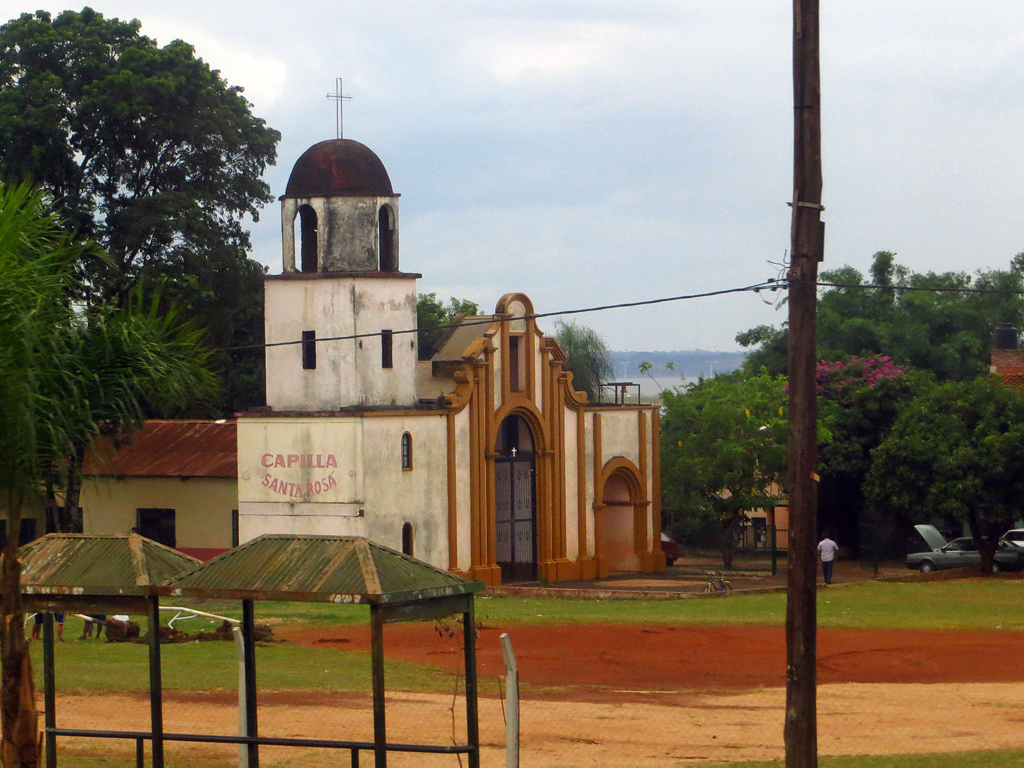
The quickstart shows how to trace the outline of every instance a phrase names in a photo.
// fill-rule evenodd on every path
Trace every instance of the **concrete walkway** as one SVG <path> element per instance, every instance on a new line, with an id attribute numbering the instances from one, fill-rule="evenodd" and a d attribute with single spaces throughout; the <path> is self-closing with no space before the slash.
<path id="1" fill-rule="evenodd" d="M 723 571 L 721 558 L 710 557 L 689 557 L 681 559 L 663 573 L 655 574 L 633 573 L 617 573 L 603 579 L 554 583 L 524 582 L 489 588 L 486 593 L 496 595 L 601 599 L 674 599 L 718 596 L 723 593 L 705 594 L 704 589 L 711 572 L 718 572 L 731 584 L 734 592 L 785 592 L 788 575 L 786 559 L 778 559 L 776 575 L 772 575 L 770 559 L 735 558 L 733 570 Z M 874 564 L 839 560 L 836 564 L 832 580 L 835 586 L 876 579 Z M 905 575 L 915 576 L 902 562 L 887 562 L 879 565 L 877 578 L 898 578 Z M 819 587 L 824 588 L 820 568 L 818 574 Z"/>

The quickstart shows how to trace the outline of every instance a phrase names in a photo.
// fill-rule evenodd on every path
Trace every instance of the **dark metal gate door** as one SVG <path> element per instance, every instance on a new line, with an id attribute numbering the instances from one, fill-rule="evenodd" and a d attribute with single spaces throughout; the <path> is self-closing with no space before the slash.
<path id="1" fill-rule="evenodd" d="M 500 568 L 503 582 L 530 581 L 537 579 L 536 556 L 536 513 L 534 475 L 534 459 L 530 457 L 500 457 L 495 459 L 495 474 L 496 561 Z"/>

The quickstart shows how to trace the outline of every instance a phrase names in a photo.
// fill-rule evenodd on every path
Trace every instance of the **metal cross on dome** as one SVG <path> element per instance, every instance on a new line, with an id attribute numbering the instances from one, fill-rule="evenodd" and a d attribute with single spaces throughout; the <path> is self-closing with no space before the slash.
<path id="1" fill-rule="evenodd" d="M 327 94 L 326 98 L 336 100 L 336 123 L 337 139 L 343 139 L 343 101 L 351 101 L 352 97 L 343 94 L 343 89 L 342 78 L 336 78 L 336 79 L 336 89 L 334 94 Z"/>

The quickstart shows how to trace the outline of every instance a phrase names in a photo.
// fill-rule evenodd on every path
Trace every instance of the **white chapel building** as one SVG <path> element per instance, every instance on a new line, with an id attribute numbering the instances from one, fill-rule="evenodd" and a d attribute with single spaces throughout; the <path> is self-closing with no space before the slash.
<path id="1" fill-rule="evenodd" d="M 350 139 L 318 142 L 298 159 L 282 197 L 283 273 L 267 277 L 265 307 L 267 409 L 238 417 L 238 539 L 243 542 L 265 533 L 359 535 L 490 585 L 520 581 L 564 581 L 605 576 L 614 571 L 659 571 L 666 566 L 660 547 L 658 406 L 593 404 L 573 388 L 560 346 L 537 328 L 530 299 L 514 292 L 501 297 L 492 316 L 467 318 L 448 332 L 433 360 L 417 362 L 416 310 L 418 274 L 401 269 L 399 201 L 383 163 L 369 148 Z"/>

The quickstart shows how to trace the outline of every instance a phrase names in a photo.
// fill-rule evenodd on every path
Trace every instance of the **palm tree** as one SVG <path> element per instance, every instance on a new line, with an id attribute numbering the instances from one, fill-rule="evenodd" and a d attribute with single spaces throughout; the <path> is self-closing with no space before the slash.
<path id="1" fill-rule="evenodd" d="M 209 403 L 217 393 L 218 380 L 209 367 L 212 352 L 203 345 L 202 333 L 197 327 L 180 319 L 178 310 L 174 305 L 161 312 L 159 292 L 146 304 L 141 289 L 135 289 L 125 307 L 105 306 L 92 308 L 77 318 L 70 330 L 69 340 L 78 360 L 79 385 L 84 409 L 73 421 L 64 452 L 54 455 L 55 465 L 61 470 L 56 478 L 51 474 L 50 482 L 59 481 L 63 487 L 63 507 L 77 517 L 82 481 L 81 471 L 85 455 L 95 437 L 102 434 L 117 443 L 130 441 L 132 432 L 143 425 L 146 418 L 157 416 L 174 416 L 192 403 Z M 80 531 L 81 521 L 75 518 L 73 532 Z M 53 520 L 54 528 L 60 530 L 59 521 Z"/>
<path id="2" fill-rule="evenodd" d="M 38 761 L 34 721 L 29 725 L 25 720 L 34 717 L 33 702 L 23 700 L 32 694 L 32 681 L 20 594 L 20 568 L 17 549 L 23 503 L 39 486 L 45 459 L 66 447 L 70 431 L 63 419 L 68 410 L 50 399 L 53 393 L 66 388 L 68 401 L 78 396 L 77 388 L 67 386 L 73 369 L 63 336 L 53 331 L 68 324 L 72 316 L 66 297 L 71 281 L 71 265 L 81 250 L 49 214 L 42 196 L 24 185 L 0 189 L 0 338 L 4 339 L 0 351 L 0 488 L 7 506 L 7 534 L 0 573 L 0 606 L 5 621 L 0 622 L 0 662 L 2 666 L 2 692 L 0 696 L 0 723 L 3 739 L 0 756 L 5 766 L 35 765 Z M 20 710 L 23 703 L 29 708 L 27 713 Z"/>
<path id="3" fill-rule="evenodd" d="M 580 325 L 573 321 L 567 322 L 558 319 L 555 325 L 556 331 L 555 338 L 567 357 L 563 367 L 573 373 L 573 387 L 579 391 L 586 392 L 590 401 L 595 402 L 600 399 L 601 386 L 613 376 L 613 369 L 608 348 L 602 336 L 589 327 Z"/>
<path id="4" fill-rule="evenodd" d="M 31 670 L 20 593 L 19 533 L 24 503 L 39 497 L 54 467 L 62 468 L 72 480 L 81 469 L 81 457 L 91 441 L 102 432 L 126 436 L 149 415 L 183 407 L 195 398 L 208 398 L 215 390 L 215 376 L 207 367 L 209 356 L 193 326 L 178 322 L 174 309 L 161 314 L 158 299 L 146 306 L 138 292 L 126 307 L 77 307 L 70 302 L 76 283 L 73 265 L 87 252 L 102 258 L 93 244 L 77 242 L 54 216 L 45 195 L 26 185 L 0 186 L 0 370 L 0 504 L 5 502 L 7 534 L 0 571 L 0 663 L 3 667 L 0 694 L 1 759 L 4 766 L 35 766 L 38 758 Z"/>

